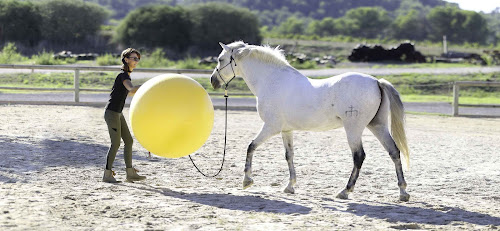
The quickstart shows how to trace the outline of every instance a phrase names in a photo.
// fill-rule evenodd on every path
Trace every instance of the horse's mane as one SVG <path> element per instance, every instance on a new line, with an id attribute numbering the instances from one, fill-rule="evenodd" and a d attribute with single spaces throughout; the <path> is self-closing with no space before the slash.
<path id="1" fill-rule="evenodd" d="M 263 46 L 249 45 L 241 41 L 237 41 L 239 42 L 234 42 L 228 45 L 230 47 L 234 49 L 244 48 L 251 49 L 249 56 L 255 58 L 264 62 L 273 64 L 277 66 L 290 66 L 284 55 L 284 51 L 277 46 L 276 48 L 271 48 L 270 46 L 266 45 Z"/>

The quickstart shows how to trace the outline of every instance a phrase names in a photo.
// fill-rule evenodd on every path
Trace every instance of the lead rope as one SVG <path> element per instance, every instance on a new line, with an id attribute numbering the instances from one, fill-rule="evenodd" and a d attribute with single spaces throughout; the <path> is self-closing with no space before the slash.
<path id="1" fill-rule="evenodd" d="M 207 177 L 215 177 L 222 171 L 225 160 L 226 151 L 227 131 L 227 103 L 228 99 L 227 90 L 227 84 L 225 90 L 225 96 L 224 94 L 225 100 L 225 126 L 224 143 L 223 158 L 221 166 L 219 170 L 215 175 L 211 176 L 209 176 L 203 173 L 197 166 L 194 162 L 191 156 L 190 154 L 189 157 L 191 161 L 194 166 L 198 171 L 200 173 L 204 176 Z"/>
<path id="2" fill-rule="evenodd" d="M 206 177 L 215 177 L 222 171 L 225 160 L 226 151 L 227 135 L 227 106 L 228 98 L 227 89 L 230 82 L 236 77 L 235 72 L 232 65 L 233 60 L 236 67 L 237 65 L 232 55 L 231 54 L 230 62 L 220 69 L 216 69 L 217 73 L 221 76 L 219 72 L 221 70 L 226 67 L 227 67 L 229 64 L 231 68 L 233 73 L 233 77 L 227 82 L 225 82 L 223 78 L 221 78 L 225 85 L 225 91 L 224 95 L 225 99 L 225 126 L 224 143 L 223 158 L 220 169 L 219 170 L 215 175 L 211 176 L 209 176 L 203 173 L 197 166 L 194 162 L 190 154 L 189 157 L 192 163 L 199 173 Z"/>

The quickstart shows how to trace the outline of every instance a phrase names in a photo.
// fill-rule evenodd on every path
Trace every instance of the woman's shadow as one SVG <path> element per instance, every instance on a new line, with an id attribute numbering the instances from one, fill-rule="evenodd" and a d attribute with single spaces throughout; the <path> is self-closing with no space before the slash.
<path id="1" fill-rule="evenodd" d="M 308 214 L 311 210 L 311 208 L 278 200 L 265 199 L 257 195 L 246 195 L 242 196 L 229 194 L 218 194 L 210 193 L 206 194 L 202 193 L 190 193 L 180 192 L 165 188 L 151 186 L 144 184 L 137 183 L 135 184 L 126 184 L 126 186 L 164 195 L 165 196 L 186 200 L 214 207 L 232 210 L 249 211 L 274 213 L 287 214 Z"/>

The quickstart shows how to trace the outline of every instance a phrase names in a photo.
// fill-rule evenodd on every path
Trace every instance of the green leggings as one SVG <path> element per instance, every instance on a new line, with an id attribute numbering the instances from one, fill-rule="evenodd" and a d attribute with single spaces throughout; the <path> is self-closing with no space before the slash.
<path id="1" fill-rule="evenodd" d="M 111 170 L 118 150 L 120 146 L 120 139 L 123 139 L 124 143 L 124 157 L 126 168 L 132 168 L 132 151 L 133 139 L 130 132 L 124 117 L 122 113 L 118 113 L 110 110 L 105 110 L 104 118 L 107 124 L 110 137 L 111 141 L 111 145 L 109 149 L 107 154 L 107 158 L 106 169 Z"/>

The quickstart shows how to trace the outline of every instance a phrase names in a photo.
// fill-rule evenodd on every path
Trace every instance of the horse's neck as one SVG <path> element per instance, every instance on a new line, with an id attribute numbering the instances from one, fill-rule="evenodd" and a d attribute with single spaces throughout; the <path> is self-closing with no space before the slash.
<path id="1" fill-rule="evenodd" d="M 301 75 L 299 76 L 291 75 L 287 75 L 286 72 L 292 73 L 294 71 L 292 67 L 282 67 L 271 64 L 264 63 L 260 61 L 248 60 L 242 67 L 242 76 L 245 81 L 247 85 L 254 95 L 258 97 L 264 92 L 268 92 L 276 89 L 281 84 L 286 81 L 293 81 L 292 78 L 300 78 L 305 77 Z"/>

